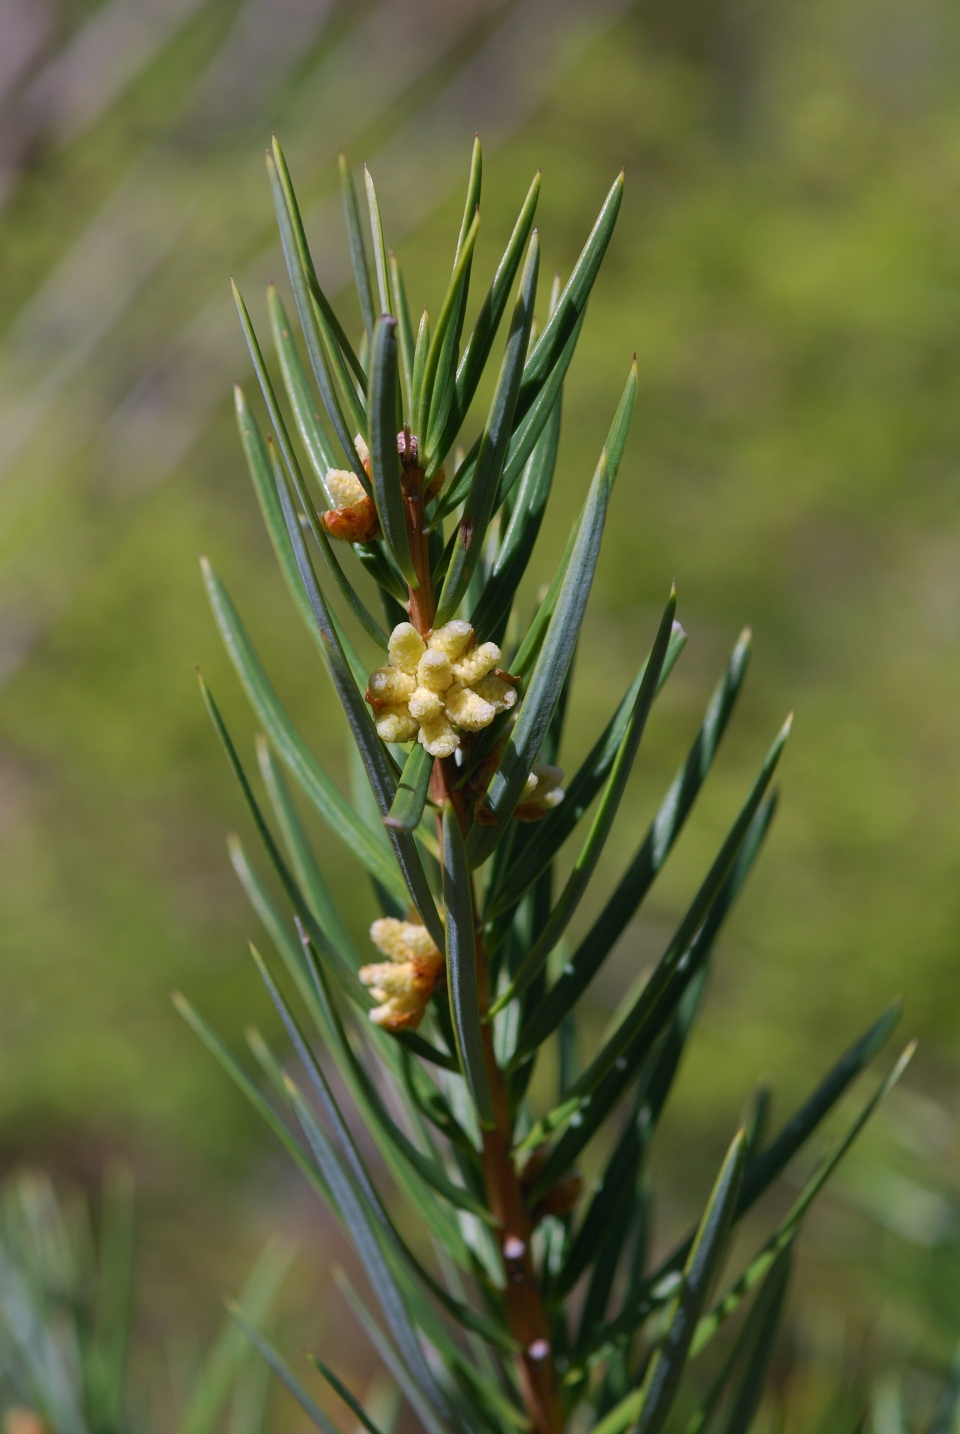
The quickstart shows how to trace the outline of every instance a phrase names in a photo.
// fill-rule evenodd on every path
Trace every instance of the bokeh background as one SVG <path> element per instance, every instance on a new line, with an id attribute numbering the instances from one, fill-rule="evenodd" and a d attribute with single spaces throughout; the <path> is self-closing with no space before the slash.
<path id="1" fill-rule="evenodd" d="M 698 810 L 654 894 L 592 994 L 598 1030 L 685 905 L 786 710 L 797 710 L 771 843 L 721 943 L 699 1036 L 690 1052 L 657 1157 L 665 1186 L 663 1240 L 691 1214 L 751 1090 L 769 1080 L 780 1116 L 894 995 L 906 996 L 905 1030 L 922 1038 L 911 1076 L 808 1230 L 793 1338 L 818 1376 L 802 1395 L 814 1410 L 858 1350 L 945 1353 L 960 1333 L 957 1103 L 960 1039 L 960 13 L 940 0 L 325 0 L 0 0 L 0 1159 L 88 1183 L 115 1152 L 133 1161 L 140 1191 L 141 1317 L 148 1339 L 213 1327 L 219 1297 L 272 1225 L 293 1230 L 304 1252 L 292 1318 L 355 1360 L 322 1274 L 336 1236 L 169 1005 L 179 986 L 237 1043 L 249 1020 L 273 1027 L 245 951 L 256 927 L 225 856 L 224 832 L 246 820 L 197 696 L 193 664 L 201 665 L 249 755 L 254 730 L 204 604 L 196 556 L 207 551 L 225 577 L 289 706 L 332 770 L 346 780 L 345 731 L 268 554 L 232 425 L 229 384 L 249 377 L 226 281 L 234 273 L 261 321 L 264 283 L 281 272 L 261 154 L 273 128 L 284 143 L 329 291 L 346 284 L 335 153 L 371 164 L 414 308 L 437 305 L 450 265 L 472 135 L 479 129 L 486 156 L 478 276 L 492 269 L 534 170 L 545 172 L 538 222 L 546 267 L 568 272 L 613 176 L 626 166 L 626 201 L 568 383 L 557 501 L 533 561 L 537 581 L 551 574 L 636 349 L 641 393 L 581 652 L 565 766 L 585 751 L 641 660 L 672 578 L 690 644 L 653 717 L 618 831 L 576 929 L 584 929 L 669 781 L 742 625 L 753 625 L 756 655 L 742 704 Z M 326 870 L 358 934 L 372 913 L 366 886 L 334 839 L 316 828 Z"/>

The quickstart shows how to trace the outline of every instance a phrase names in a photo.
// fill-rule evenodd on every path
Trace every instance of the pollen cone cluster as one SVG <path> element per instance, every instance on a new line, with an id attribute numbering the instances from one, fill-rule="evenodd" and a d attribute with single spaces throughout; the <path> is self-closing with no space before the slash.
<path id="1" fill-rule="evenodd" d="M 561 767 L 544 763 L 536 763 L 531 771 L 514 814 L 521 821 L 538 821 L 563 802 L 566 793 L 561 785 L 565 775 Z"/>
<path id="2" fill-rule="evenodd" d="M 562 768 L 544 763 L 535 763 L 527 779 L 520 800 L 513 813 L 514 818 L 523 822 L 533 822 L 541 820 L 563 802 L 566 794 L 562 785 L 564 773 Z M 478 774 L 480 798 L 475 808 L 474 819 L 478 825 L 494 825 L 496 820 L 483 798 L 492 773 L 499 759 L 499 754 L 495 752 Z"/>
<path id="3" fill-rule="evenodd" d="M 501 651 L 492 641 L 477 645 L 473 628 L 466 621 L 454 620 L 435 630 L 426 643 L 411 623 L 397 624 L 389 638 L 389 664 L 370 674 L 367 698 L 374 710 L 378 734 L 389 743 L 403 743 L 417 738 L 432 757 L 448 757 L 459 747 L 458 731 L 477 731 L 489 725 L 498 713 L 514 707 L 517 695 L 512 683 L 495 671 Z"/>
<path id="4" fill-rule="evenodd" d="M 369 1020 L 389 1031 L 416 1029 L 444 965 L 443 957 L 424 926 L 393 918 L 382 918 L 371 924 L 370 935 L 373 943 L 389 960 L 364 966 L 359 970 L 359 978 L 380 1004 L 369 1012 Z"/>
<path id="5" fill-rule="evenodd" d="M 333 506 L 321 515 L 321 523 L 329 535 L 342 541 L 366 543 L 371 541 L 380 533 L 380 523 L 373 499 L 366 493 L 360 480 L 352 470 L 328 469 L 324 477 L 324 487 Z M 353 441 L 368 478 L 370 474 L 370 458 L 366 443 L 358 434 Z"/>

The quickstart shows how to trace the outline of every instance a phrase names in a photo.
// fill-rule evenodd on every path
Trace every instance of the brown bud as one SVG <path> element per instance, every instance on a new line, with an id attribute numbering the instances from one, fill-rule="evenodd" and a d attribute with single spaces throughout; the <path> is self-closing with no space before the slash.
<path id="1" fill-rule="evenodd" d="M 537 1222 L 548 1214 L 559 1217 L 570 1212 L 576 1204 L 582 1192 L 583 1180 L 579 1173 L 575 1171 L 564 1176 L 551 1187 L 532 1212 L 534 1221 Z"/>
<path id="2" fill-rule="evenodd" d="M 397 446 L 401 464 L 405 471 L 413 471 L 419 468 L 419 440 L 411 431 L 409 425 L 405 426 L 397 435 Z"/>
<path id="3" fill-rule="evenodd" d="M 331 537 L 342 541 L 366 543 L 370 542 L 380 533 L 380 525 L 374 501 L 365 494 L 362 499 L 346 507 L 329 509 L 321 515 L 321 523 Z"/>
<path id="4" fill-rule="evenodd" d="M 528 823 L 542 820 L 549 814 L 549 810 L 534 802 L 518 805 L 514 810 L 513 816 L 519 821 Z"/>
<path id="5" fill-rule="evenodd" d="M 525 1195 L 529 1192 L 543 1168 L 549 1154 L 549 1147 L 545 1142 L 535 1147 L 520 1174 L 520 1183 Z"/>
<path id="6" fill-rule="evenodd" d="M 530 1211 L 535 1225 L 546 1215 L 562 1216 L 572 1210 L 580 1196 L 583 1186 L 582 1177 L 576 1172 L 570 1172 L 554 1184 Z M 525 1196 L 529 1195 L 546 1163 L 550 1147 L 544 1144 L 535 1148 L 519 1177 Z"/>

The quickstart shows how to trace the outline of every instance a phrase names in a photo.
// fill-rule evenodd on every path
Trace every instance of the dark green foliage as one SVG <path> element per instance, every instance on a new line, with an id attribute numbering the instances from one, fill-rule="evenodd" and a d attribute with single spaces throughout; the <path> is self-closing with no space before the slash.
<path id="1" fill-rule="evenodd" d="M 517 972 L 492 1009 L 494 1014 L 526 989 L 541 969 L 561 938 L 592 875 L 609 834 L 637 752 L 666 660 L 676 606 L 676 594 L 672 593 L 664 613 L 653 649 L 612 764 L 609 777 L 592 823 L 563 890 L 557 899 L 546 923 L 538 933 Z"/>
<path id="2" fill-rule="evenodd" d="M 446 913 L 447 971 L 451 1015 L 459 1060 L 481 1124 L 491 1125 L 493 1121 L 491 1098 L 484 1057 L 479 990 L 478 954 L 471 887 L 461 833 L 453 806 L 448 801 L 444 810 L 442 827 L 443 845 L 443 894 Z"/>
<path id="3" fill-rule="evenodd" d="M 645 662 L 558 804 L 530 807 L 561 753 L 573 664 L 638 391 L 634 362 L 563 559 L 529 624 L 513 608 L 549 499 L 560 434 L 562 385 L 619 209 L 624 181 L 616 179 L 567 285 L 555 287 L 542 333 L 533 338 L 539 259 L 536 177 L 470 336 L 463 342 L 479 219 L 482 161 L 475 145 L 449 287 L 432 328 L 425 313 L 414 338 L 400 269 L 387 245 L 372 177 L 365 178 L 380 315 L 376 315 L 353 181 L 340 162 L 349 244 L 366 335 L 365 370 L 318 285 L 284 158 L 276 143 L 267 161 L 297 313 L 317 392 L 312 393 L 277 294 L 268 299 L 279 368 L 308 466 L 302 468 L 242 301 L 237 304 L 278 450 L 274 461 L 241 394 L 236 402 L 242 442 L 276 555 L 343 707 L 366 786 L 344 799 L 289 721 L 220 581 L 204 568 L 216 621 L 262 728 L 260 763 L 281 841 L 274 838 L 212 699 L 205 695 L 294 922 L 234 842 L 233 861 L 297 994 L 293 1004 L 259 955 L 256 962 L 316 1101 L 316 1110 L 258 1034 L 249 1039 L 269 1092 L 265 1095 L 185 1002 L 183 1012 L 256 1105 L 351 1236 L 389 1332 L 344 1281 L 344 1296 L 427 1430 L 558 1429 L 578 1404 L 605 1434 L 632 1427 L 653 1434 L 675 1416 L 689 1362 L 759 1285 L 736 1341 L 694 1421 L 694 1434 L 722 1412 L 726 1434 L 743 1434 L 757 1409 L 776 1337 L 792 1247 L 810 1202 L 909 1058 L 909 1048 L 773 1234 L 710 1312 L 734 1225 L 766 1192 L 890 1033 L 896 1014 L 882 1016 L 772 1141 L 764 1141 L 765 1100 L 733 1141 L 694 1233 L 652 1272 L 646 1256 L 650 1217 L 648 1154 L 697 1014 L 718 935 L 761 849 L 777 804 L 771 784 L 790 726 L 784 724 L 660 960 L 608 1036 L 580 1067 L 577 1003 L 656 880 L 707 778 L 746 674 L 750 634 L 740 638 L 685 760 L 612 894 L 558 973 L 550 966 L 602 857 L 617 845 L 616 817 L 657 698 L 685 644 L 672 591 Z M 327 469 L 352 467 L 374 499 L 383 537 L 354 547 L 396 621 L 408 581 L 411 618 L 437 596 L 435 627 L 461 616 L 496 645 L 518 701 L 437 764 L 418 741 L 406 753 L 382 741 L 364 697 L 367 670 L 353 640 L 387 641 L 359 594 L 318 519 Z M 368 1020 L 376 980 L 346 935 L 275 759 L 372 876 L 382 914 L 428 928 L 446 971 L 409 1027 L 382 1028 Z M 335 1067 L 395 1180 L 439 1250 L 442 1285 L 400 1235 L 332 1090 Z M 461 432 L 519 273 L 515 300 L 482 432 Z M 606 1129 L 610 1151 L 599 1188 L 579 1201 L 573 1175 L 586 1146 Z M 535 1107 L 529 1095 L 535 1065 L 556 1031 L 560 1053 L 558 1088 Z M 262 1335 L 250 1336 L 325 1434 L 329 1421 Z M 428 531 L 435 594 L 412 591 L 427 578 L 412 560 Z M 377 1425 L 318 1359 L 318 1369 L 372 1434 Z M 405 429 L 417 440 L 420 470 L 402 466 L 396 444 Z M 581 822 L 584 830 L 561 885 L 556 865 Z M 324 571 L 345 599 L 348 617 L 340 622 L 321 579 Z M 372 484 L 360 463 L 353 432 L 369 441 Z M 455 442 L 471 442 L 456 472 L 448 470 Z M 499 1210 L 531 1236 L 510 1240 Z M 530 1389 L 541 1376 L 549 1393 L 540 1407 Z"/>
<path id="4" fill-rule="evenodd" d="M 405 762 L 391 809 L 385 821 L 385 825 L 412 832 L 417 829 L 423 816 L 433 764 L 433 760 L 422 746 L 418 743 L 413 745 Z"/>
<path id="5" fill-rule="evenodd" d="M 644 1382 L 636 1396 L 638 1412 L 636 1423 L 637 1434 L 657 1434 L 669 1416 L 694 1336 L 698 1320 L 721 1266 L 735 1210 L 746 1157 L 746 1134 L 741 1130 L 732 1143 L 707 1204 L 685 1266 L 676 1298 L 667 1318 L 665 1332 L 651 1359 Z"/>
<path id="6" fill-rule="evenodd" d="M 522 372 L 532 329 L 539 271 L 539 243 L 535 232 L 531 240 L 508 338 L 489 414 L 481 437 L 479 450 L 438 604 L 436 619 L 438 626 L 454 616 L 481 555 L 487 530 L 496 502 L 510 435 L 513 427 Z"/>

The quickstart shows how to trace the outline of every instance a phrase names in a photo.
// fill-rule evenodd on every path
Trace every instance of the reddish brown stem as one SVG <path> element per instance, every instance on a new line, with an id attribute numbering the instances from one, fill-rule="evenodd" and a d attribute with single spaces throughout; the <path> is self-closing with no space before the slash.
<path id="1" fill-rule="evenodd" d="M 400 451 L 401 467 L 401 482 L 406 512 L 408 539 L 413 567 L 418 579 L 418 587 L 409 589 L 409 614 L 411 622 L 422 636 L 426 637 L 432 629 L 435 610 L 435 605 L 429 558 L 429 537 L 424 528 L 424 470 L 420 467 L 417 441 L 410 433 L 409 428 L 405 428 L 403 434 L 404 441 Z"/>
<path id="2" fill-rule="evenodd" d="M 495 1126 L 482 1132 L 482 1165 L 488 1204 L 498 1223 L 497 1236 L 507 1280 L 503 1298 L 508 1327 L 522 1349 L 517 1358 L 517 1372 L 526 1410 L 536 1434 L 560 1434 L 564 1426 L 564 1412 L 556 1380 L 549 1325 L 533 1265 L 531 1246 L 533 1223 L 512 1157 L 512 1121 L 506 1084 L 494 1053 L 492 1024 L 482 1026 L 485 1060 L 493 1107 Z M 451 800 L 465 834 L 468 820 L 462 793 L 456 789 L 458 770 L 452 758 L 435 761 L 431 781 L 431 796 L 441 806 Z M 487 967 L 482 934 L 478 924 L 476 934 L 479 1003 L 482 1016 L 490 1009 Z"/>
<path id="3" fill-rule="evenodd" d="M 495 1120 L 495 1129 L 484 1131 L 482 1160 L 488 1203 L 498 1222 L 498 1238 L 507 1279 L 503 1299 L 510 1331 L 522 1347 L 516 1364 L 526 1409 L 537 1434 L 560 1434 L 564 1426 L 564 1414 L 556 1379 L 549 1324 L 533 1266 L 531 1244 L 533 1224 L 512 1157 L 512 1121 L 507 1090 L 494 1054 L 492 1024 L 483 1024 L 484 1050 Z M 480 1009 L 484 1015 L 489 1005 L 486 962 L 481 931 L 476 931 Z"/>
<path id="4" fill-rule="evenodd" d="M 498 1223 L 497 1235 L 507 1279 L 503 1298 L 508 1327 L 522 1349 L 517 1358 L 517 1372 L 526 1410 L 536 1434 L 563 1434 L 564 1414 L 556 1379 L 549 1324 L 533 1266 L 531 1247 L 533 1224 L 511 1153 L 513 1124 L 506 1085 L 494 1054 L 492 1025 L 483 1024 L 484 1051 L 495 1119 L 494 1129 L 483 1131 L 482 1163 L 488 1204 Z M 419 466 L 415 441 L 406 429 L 400 458 L 411 556 L 420 586 L 409 590 L 409 619 L 425 638 L 431 631 L 436 609 L 428 553 L 428 536 L 423 530 L 424 502 L 423 471 Z M 465 835 L 468 821 L 465 794 L 457 788 L 458 769 L 453 758 L 435 760 L 431 780 L 431 797 L 441 809 L 450 800 Z M 489 1009 L 488 972 L 480 927 L 476 931 L 478 979 L 481 1015 Z"/>

